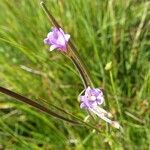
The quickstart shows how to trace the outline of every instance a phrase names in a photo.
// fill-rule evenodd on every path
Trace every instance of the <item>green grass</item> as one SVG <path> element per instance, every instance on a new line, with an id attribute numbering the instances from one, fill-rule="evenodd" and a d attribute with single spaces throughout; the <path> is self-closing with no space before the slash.
<path id="1" fill-rule="evenodd" d="M 100 121 L 101 126 L 98 128 L 102 133 L 93 132 L 92 128 L 87 128 L 79 126 L 74 126 L 52 117 L 49 117 L 26 105 L 18 102 L 7 96 L 0 94 L 0 146 L 2 149 L 25 150 L 31 149 L 32 150 L 69 149 L 90 150 L 104 149 L 121 150 L 146 150 L 150 149 L 150 130 L 149 126 L 150 122 L 149 116 L 150 116 L 149 104 L 150 100 L 150 58 L 149 43 L 148 39 L 149 33 L 148 27 L 149 23 L 148 16 L 150 14 L 148 1 L 124 0 L 58 0 L 47 0 L 46 4 L 56 19 L 71 36 L 80 54 L 83 58 L 93 77 L 95 86 L 104 88 L 107 94 L 107 100 L 109 103 L 109 110 L 121 124 L 124 130 L 124 134 L 111 127 L 109 132 L 104 122 Z M 50 103 L 62 108 L 68 112 L 83 119 L 86 115 L 86 111 L 80 110 L 77 96 L 83 89 L 82 83 L 76 72 L 74 67 L 69 60 L 57 52 L 48 53 L 48 46 L 43 45 L 43 39 L 45 38 L 51 27 L 46 16 L 40 6 L 40 1 L 36 0 L 1 0 L 0 5 L 0 85 L 33 99 L 37 99 L 40 103 L 50 108 Z M 108 71 L 105 70 L 105 65 L 112 60 L 112 68 Z"/>

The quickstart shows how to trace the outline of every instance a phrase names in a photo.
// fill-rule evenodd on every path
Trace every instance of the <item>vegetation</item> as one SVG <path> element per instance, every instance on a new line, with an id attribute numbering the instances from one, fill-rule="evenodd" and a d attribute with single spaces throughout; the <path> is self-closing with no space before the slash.
<path id="1" fill-rule="evenodd" d="M 149 33 L 148 27 L 149 23 L 148 17 L 149 13 L 149 1 L 127 0 L 61 0 L 47 0 L 46 5 L 67 33 L 71 34 L 71 37 L 75 44 L 81 57 L 82 57 L 94 80 L 95 87 L 100 87 L 104 89 L 107 100 L 109 104 L 109 110 L 121 124 L 123 127 L 123 133 L 111 127 L 107 128 L 106 123 L 100 119 L 98 125 L 94 123 L 92 119 L 87 123 L 98 127 L 100 133 L 89 127 L 73 125 L 61 120 L 46 115 L 31 107 L 3 94 L 0 94 L 0 149 L 26 150 L 31 149 L 35 150 L 68 149 L 91 150 L 104 149 L 121 150 L 125 149 L 130 150 L 146 150 L 150 149 L 150 130 L 149 126 L 150 122 L 150 112 L 149 108 L 150 96 L 150 58 L 149 43 L 148 39 Z M 71 61 L 62 55 L 58 51 L 48 52 L 48 46 L 43 45 L 43 40 L 52 27 L 42 9 L 38 0 L 1 0 L 0 7 L 0 85 L 34 100 L 54 111 L 59 114 L 61 114 L 60 110 L 51 106 L 54 105 L 83 120 L 87 114 L 85 111 L 80 109 L 77 99 L 78 95 L 83 89 L 82 83 Z M 104 67 L 112 61 L 112 65 L 108 70 Z M 66 116 L 70 119 L 70 114 Z"/>

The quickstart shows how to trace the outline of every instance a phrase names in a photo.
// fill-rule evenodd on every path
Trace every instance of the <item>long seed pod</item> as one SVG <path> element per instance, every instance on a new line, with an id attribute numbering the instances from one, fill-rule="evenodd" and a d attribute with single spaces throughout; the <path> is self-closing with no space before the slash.
<path id="1" fill-rule="evenodd" d="M 80 123 L 74 120 L 69 119 L 64 117 L 64 116 L 59 115 L 59 114 L 52 111 L 38 103 L 32 100 L 21 95 L 11 91 L 5 88 L 0 86 L 0 92 L 7 95 L 12 97 L 18 100 L 19 101 L 23 102 L 39 110 L 40 110 L 40 111 L 52 116 L 68 122 L 74 124 L 80 124 Z"/>

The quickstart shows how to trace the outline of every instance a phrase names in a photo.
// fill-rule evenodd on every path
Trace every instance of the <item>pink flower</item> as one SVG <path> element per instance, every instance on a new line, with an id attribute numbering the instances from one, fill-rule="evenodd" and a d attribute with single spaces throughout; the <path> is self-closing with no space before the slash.
<path id="1" fill-rule="evenodd" d="M 80 99 L 81 105 L 80 103 L 80 108 L 85 109 L 92 113 L 93 114 L 97 115 L 97 116 L 111 125 L 116 128 L 119 129 L 121 128 L 120 124 L 116 121 L 113 121 L 108 117 L 112 116 L 112 115 L 101 107 L 100 107 L 103 103 L 104 102 L 104 98 L 103 94 L 101 90 L 97 88 L 93 88 L 89 87 L 86 89 L 85 90 L 85 94 L 81 96 L 80 95 Z"/>
<path id="2" fill-rule="evenodd" d="M 52 32 L 49 32 L 47 36 L 48 37 L 44 39 L 44 43 L 50 45 L 51 45 L 50 50 L 51 51 L 55 49 L 59 49 L 61 51 L 65 52 L 67 51 L 67 47 L 69 39 L 70 39 L 70 35 L 69 34 L 65 34 L 63 30 L 60 28 L 59 29 L 55 27 L 53 29 L 52 27 Z"/>
<path id="3" fill-rule="evenodd" d="M 91 107 L 91 108 L 95 106 L 100 105 L 104 102 L 104 97 L 102 91 L 98 88 L 94 88 L 88 87 L 85 91 L 85 95 L 83 95 L 80 97 L 81 101 L 80 107 L 83 108 L 87 109 Z"/>

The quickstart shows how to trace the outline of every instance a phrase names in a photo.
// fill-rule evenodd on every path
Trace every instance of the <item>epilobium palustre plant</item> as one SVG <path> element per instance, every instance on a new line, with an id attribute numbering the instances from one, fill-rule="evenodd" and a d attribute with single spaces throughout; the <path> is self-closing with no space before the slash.
<path id="1" fill-rule="evenodd" d="M 97 116 L 105 121 L 114 127 L 118 129 L 120 129 L 121 126 L 120 125 L 117 121 L 112 121 L 109 117 L 111 114 L 105 110 L 101 107 L 100 107 L 104 102 L 104 96 L 102 90 L 99 89 L 94 87 L 91 79 L 86 67 L 85 66 L 78 54 L 71 41 L 70 40 L 70 35 L 64 32 L 60 26 L 55 19 L 48 10 L 44 3 L 42 1 L 41 4 L 43 8 L 51 22 L 54 26 L 47 36 L 44 40 L 44 43 L 50 45 L 50 51 L 56 49 L 63 53 L 65 53 L 66 56 L 70 58 L 78 70 L 78 71 L 83 82 L 85 94 L 81 96 L 80 97 L 80 107 L 81 109 L 85 109 L 93 115 L 93 114 Z"/>

